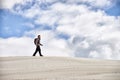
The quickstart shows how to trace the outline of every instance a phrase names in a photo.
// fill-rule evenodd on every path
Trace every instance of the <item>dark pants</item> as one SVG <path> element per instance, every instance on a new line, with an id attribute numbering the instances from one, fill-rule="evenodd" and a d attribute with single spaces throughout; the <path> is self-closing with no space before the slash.
<path id="1" fill-rule="evenodd" d="M 34 57 L 39 50 L 39 55 L 42 56 L 40 46 L 37 46 L 35 51 L 33 55 Z"/>

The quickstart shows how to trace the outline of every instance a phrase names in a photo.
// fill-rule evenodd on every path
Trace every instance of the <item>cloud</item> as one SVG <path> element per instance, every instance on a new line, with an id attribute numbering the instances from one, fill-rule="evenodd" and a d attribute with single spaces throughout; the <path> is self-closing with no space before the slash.
<path id="1" fill-rule="evenodd" d="M 58 32 L 59 32 L 70 35 L 71 37 L 71 43 L 70 41 L 69 45 L 71 49 L 71 45 L 74 51 L 73 53 L 75 55 L 73 56 L 80 57 L 99 58 L 102 59 L 120 59 L 118 56 L 120 56 L 119 53 L 120 50 L 119 49 L 117 46 L 119 43 L 120 38 L 118 34 L 120 34 L 120 31 L 118 29 L 120 21 L 119 23 L 119 18 L 109 16 L 104 13 L 105 12 L 100 11 L 96 12 L 92 11 L 89 11 L 89 14 L 82 14 L 75 17 L 76 18 L 67 19 L 67 22 L 63 21 L 60 22 L 63 22 L 62 25 L 58 26 L 57 28 Z M 102 25 L 98 25 L 99 22 L 105 23 Z M 71 22 L 71 19 L 72 19 L 73 22 Z M 64 18 L 63 20 L 65 20 Z"/>
<path id="2" fill-rule="evenodd" d="M 29 39 L 29 35 L 33 35 L 41 34 L 42 36 L 42 42 L 44 45 L 42 48 L 44 54 L 46 55 L 65 56 L 71 56 L 80 57 L 91 58 L 110 59 L 120 59 L 120 51 L 119 47 L 120 43 L 120 38 L 118 34 L 120 34 L 120 25 L 119 27 L 120 21 L 120 17 L 110 16 L 105 13 L 104 8 L 113 6 L 112 5 L 112 1 L 110 0 L 58 0 L 48 0 L 41 2 L 40 0 L 36 0 L 34 4 L 32 4 L 29 8 L 25 8 L 28 6 L 28 2 L 21 5 L 19 5 L 14 9 L 14 13 L 18 14 L 27 18 L 33 19 L 34 24 L 40 26 L 33 30 L 24 32 L 26 33 L 23 35 L 28 37 L 26 38 L 30 41 L 28 45 L 28 43 L 26 43 L 27 46 L 33 45 L 32 43 L 32 38 Z M 5 47 L 1 47 L 2 53 L 6 53 L 4 52 L 5 50 L 3 49 L 9 48 L 7 47 L 14 45 L 13 42 L 15 40 L 10 38 L 11 39 L 1 39 L 1 44 L 4 46 L 2 43 L 5 43 L 7 40 L 12 41 L 10 42 L 5 44 Z M 11 49 L 11 53 L 16 53 L 20 50 L 19 49 L 23 50 L 22 46 L 16 49 L 14 51 L 14 48 Z M 26 37 L 21 38 L 16 39 L 16 46 L 20 46 L 18 42 L 23 41 Z M 27 50 L 32 49 L 29 51 L 24 51 L 30 55 L 30 53 L 34 51 L 33 47 L 32 46 Z M 49 30 L 45 30 L 40 27 L 45 27 L 48 26 L 52 28 Z M 68 38 L 60 37 L 61 34 L 69 36 Z M 12 43 L 10 46 L 8 43 Z M 21 44 L 21 45 L 25 45 L 25 44 Z M 22 53 L 21 51 L 19 54 Z M 29 25 L 31 24 L 26 24 Z"/>
<path id="3" fill-rule="evenodd" d="M 23 0 L 1 0 L 1 3 L 0 8 L 3 9 L 12 9 L 13 8 L 15 4 L 23 3 Z"/>
<path id="4" fill-rule="evenodd" d="M 0 56 L 24 56 L 22 55 L 27 56 L 29 56 L 31 52 L 32 55 L 33 49 L 34 51 L 34 46 L 32 46 L 33 44 L 32 43 L 32 39 L 31 38 L 23 37 L 19 38 L 11 37 L 12 38 L 4 39 L 0 38 L 0 44 L 1 44 L 0 48 L 1 52 Z"/>
<path id="5" fill-rule="evenodd" d="M 79 4 L 77 3 L 81 4 L 85 4 L 90 5 L 94 7 L 102 8 L 106 6 L 109 6 L 111 4 L 111 0 L 68 0 L 65 2 L 73 4 L 71 3 L 74 3 Z"/>
<path id="6" fill-rule="evenodd" d="M 14 37 L 8 38 L 6 39 L 0 38 L 0 45 L 1 43 L 0 49 L 1 53 L 0 56 L 32 56 L 33 52 L 34 54 L 35 48 L 34 42 L 33 42 L 35 37 L 33 38 L 29 37 L 27 33 L 26 33 L 24 37 L 18 37 L 20 38 Z M 36 36 L 39 34 L 41 35 L 41 43 L 44 45 L 40 48 L 42 49 L 42 54 L 45 56 L 66 56 L 66 57 L 70 56 L 70 52 L 71 52 L 68 47 L 68 49 L 67 50 L 68 45 L 67 47 L 66 41 L 67 40 L 65 40 L 55 37 L 55 33 L 54 32 L 49 30 L 44 30 L 46 31 L 36 31 L 36 34 L 33 35 Z M 35 31 L 31 31 L 31 32 L 28 33 L 31 34 L 29 33 L 33 34 L 34 32 Z M 37 56 L 39 56 L 38 54 L 40 53 L 37 53 Z"/>
<path id="7" fill-rule="evenodd" d="M 1 3 L 0 8 L 3 9 L 12 9 L 16 4 L 20 4 L 24 5 L 35 2 L 36 4 L 41 5 L 43 4 L 48 5 L 47 3 L 52 4 L 56 3 L 57 2 L 65 3 L 70 4 L 79 4 L 77 3 L 82 4 L 87 4 L 92 6 L 101 8 L 102 7 L 108 6 L 112 4 L 111 0 L 58 0 L 60 1 L 56 0 L 33 0 L 35 1 L 29 0 L 2 0 Z"/>
<path id="8" fill-rule="evenodd" d="M 112 4 L 111 0 L 88 0 L 88 3 L 89 1 L 91 5 L 95 7 L 96 6 L 100 8 L 106 7 L 111 5 Z"/>

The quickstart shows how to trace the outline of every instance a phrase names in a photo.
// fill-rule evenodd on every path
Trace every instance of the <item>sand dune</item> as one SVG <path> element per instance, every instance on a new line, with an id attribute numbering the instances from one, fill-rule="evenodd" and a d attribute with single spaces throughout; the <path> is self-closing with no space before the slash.
<path id="1" fill-rule="evenodd" d="M 86 59 L 74 58 L 56 57 L 1 57 L 0 60 L 0 80 L 120 80 L 120 61 L 104 60 Z"/>

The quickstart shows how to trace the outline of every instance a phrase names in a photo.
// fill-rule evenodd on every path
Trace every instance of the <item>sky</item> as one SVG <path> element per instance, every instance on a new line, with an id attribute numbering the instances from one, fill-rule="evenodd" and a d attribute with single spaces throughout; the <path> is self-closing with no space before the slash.
<path id="1" fill-rule="evenodd" d="M 0 55 L 1 57 L 8 56 L 32 56 L 35 50 L 34 39 L 39 33 L 41 36 L 41 43 L 44 45 L 40 48 L 42 49 L 42 54 L 45 56 L 56 56 L 71 57 L 90 58 L 101 59 L 116 60 L 120 60 L 120 35 L 119 37 L 120 31 L 120 0 L 0 0 Z M 39 56 L 38 52 L 36 56 Z"/>

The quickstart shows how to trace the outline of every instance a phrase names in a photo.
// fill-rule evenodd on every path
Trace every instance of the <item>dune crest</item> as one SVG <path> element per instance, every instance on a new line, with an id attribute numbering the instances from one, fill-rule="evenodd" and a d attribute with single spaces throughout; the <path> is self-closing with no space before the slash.
<path id="1" fill-rule="evenodd" d="M 0 80 L 120 80 L 120 61 L 105 60 L 87 59 L 76 58 L 56 57 L 1 57 L 0 60 Z"/>

